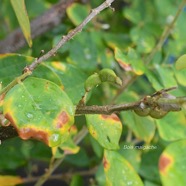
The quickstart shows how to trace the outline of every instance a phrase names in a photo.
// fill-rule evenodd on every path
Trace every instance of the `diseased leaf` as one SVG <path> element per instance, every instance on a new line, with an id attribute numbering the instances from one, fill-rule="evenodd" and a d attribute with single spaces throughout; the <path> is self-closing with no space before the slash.
<path id="1" fill-rule="evenodd" d="M 104 170 L 106 178 L 106 185 L 111 186 L 143 186 L 143 184 L 140 178 L 137 174 L 132 166 L 126 161 L 124 157 L 117 152 L 113 151 L 105 150 L 104 154 L 103 161 Z"/>
<path id="2" fill-rule="evenodd" d="M 93 138 L 94 138 L 98 141 L 100 145 L 107 149 L 118 149 L 119 147 L 118 143 L 121 135 L 122 129 L 122 125 L 117 115 L 113 114 L 111 115 L 86 115 L 87 125 L 89 131 Z"/>
<path id="3" fill-rule="evenodd" d="M 26 9 L 25 2 L 24 0 L 11 0 L 11 3 L 12 5 L 16 15 L 21 28 L 27 42 L 30 47 L 32 46 L 31 32 L 29 19 L 27 13 Z"/>
<path id="4" fill-rule="evenodd" d="M 132 48 L 128 50 L 128 51 L 127 55 L 122 52 L 119 48 L 115 48 L 114 54 L 115 52 L 115 58 L 121 67 L 126 71 L 131 71 L 137 75 L 141 75 L 145 72 L 144 71 L 145 68 L 143 63 L 137 55 L 137 53 Z"/>
<path id="5" fill-rule="evenodd" d="M 66 141 L 69 135 L 69 130 L 72 125 L 74 121 L 74 107 L 71 101 L 65 92 L 62 90 L 55 84 L 47 80 L 36 78 L 28 78 L 22 83 L 20 83 L 14 87 L 6 94 L 3 105 L 3 112 L 6 118 L 11 121 L 11 122 L 17 130 L 18 133 L 21 138 L 24 139 L 34 138 L 42 141 L 51 147 L 59 145 L 63 142 Z"/>
<path id="6" fill-rule="evenodd" d="M 186 158 L 185 160 L 186 154 L 186 141 L 185 139 L 173 143 L 167 146 L 166 148 L 161 155 L 159 161 L 159 170 L 162 182 L 163 185 L 166 186 L 185 185 L 186 181 L 185 171 L 186 169 Z"/>
<path id="7" fill-rule="evenodd" d="M 177 70 L 180 70 L 186 68 L 186 54 L 183 55 L 177 59 L 176 64 L 177 65 L 175 65 Z"/>

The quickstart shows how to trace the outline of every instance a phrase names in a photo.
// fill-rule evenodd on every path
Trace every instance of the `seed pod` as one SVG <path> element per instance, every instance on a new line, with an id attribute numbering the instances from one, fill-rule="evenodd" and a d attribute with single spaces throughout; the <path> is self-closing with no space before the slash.
<path id="1" fill-rule="evenodd" d="M 104 69 L 99 72 L 99 77 L 100 75 L 101 82 L 109 82 L 114 83 L 120 85 L 122 85 L 122 83 L 121 79 L 117 76 L 113 70 L 109 69 L 105 68 L 107 69 Z"/>
<path id="2" fill-rule="evenodd" d="M 100 83 L 101 85 L 101 81 L 99 75 L 96 73 L 93 74 L 87 78 L 87 81 L 86 79 L 84 87 L 86 91 L 87 92 L 88 92 L 94 88 L 95 87 L 99 85 Z"/>
<path id="3" fill-rule="evenodd" d="M 168 112 L 160 108 L 155 108 L 151 110 L 149 114 L 152 118 L 159 119 L 164 117 Z"/>
<path id="4" fill-rule="evenodd" d="M 150 108 L 140 109 L 142 108 L 136 108 L 138 109 L 134 109 L 134 111 L 137 115 L 141 116 L 145 117 L 143 116 L 148 116 L 150 111 Z"/>
<path id="5" fill-rule="evenodd" d="M 140 107 L 135 108 L 134 111 L 137 115 L 142 116 L 148 116 L 150 112 L 150 109 L 151 108 L 147 107 L 146 106 L 142 101 L 139 106 Z"/>

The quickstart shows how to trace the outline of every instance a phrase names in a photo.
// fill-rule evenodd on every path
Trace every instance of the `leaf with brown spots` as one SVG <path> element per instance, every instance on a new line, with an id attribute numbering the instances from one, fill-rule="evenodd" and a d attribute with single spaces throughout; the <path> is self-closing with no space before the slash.
<path id="1" fill-rule="evenodd" d="M 44 79 L 34 78 L 27 78 L 24 82 L 17 85 L 10 90 L 6 95 L 4 99 L 3 107 L 3 111 L 5 116 L 12 124 L 16 129 L 19 135 L 23 139 L 27 139 L 32 138 L 43 141 L 43 142 L 51 147 L 59 145 L 68 139 L 69 135 L 70 128 L 74 121 L 74 107 L 71 101 L 67 95 L 60 87 L 53 83 L 49 81 Z"/>
<path id="2" fill-rule="evenodd" d="M 121 135 L 122 129 L 122 125 L 120 120 L 116 114 L 111 114 L 113 115 L 86 115 L 87 125 L 89 131 L 92 136 L 98 141 L 101 146 L 107 149 L 118 149 L 119 147 L 118 143 Z"/>
<path id="3" fill-rule="evenodd" d="M 185 185 L 186 183 L 186 178 L 185 174 L 186 168 L 186 141 L 185 139 L 183 140 L 177 141 L 172 143 L 166 147 L 166 148 L 161 155 L 159 161 L 159 170 L 162 182 L 162 185 L 169 186 L 181 185 Z"/>
<path id="4" fill-rule="evenodd" d="M 143 186 L 143 184 L 140 178 L 131 165 L 122 155 L 115 151 L 104 150 L 103 165 L 106 178 L 106 185 L 121 186 L 130 186 L 128 185 L 135 186 Z"/>

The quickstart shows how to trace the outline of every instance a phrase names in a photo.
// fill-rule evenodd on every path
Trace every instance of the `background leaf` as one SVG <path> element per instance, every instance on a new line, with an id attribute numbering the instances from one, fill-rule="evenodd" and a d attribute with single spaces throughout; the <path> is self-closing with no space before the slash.
<path id="1" fill-rule="evenodd" d="M 29 46 L 31 47 L 32 45 L 31 33 L 30 24 L 26 9 L 25 2 L 24 0 L 11 0 L 11 3 L 12 5 L 18 20 L 21 28 Z"/>

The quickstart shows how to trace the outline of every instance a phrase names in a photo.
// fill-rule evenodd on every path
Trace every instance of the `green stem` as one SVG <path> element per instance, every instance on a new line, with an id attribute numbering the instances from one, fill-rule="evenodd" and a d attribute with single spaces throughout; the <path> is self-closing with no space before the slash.
<path id="1" fill-rule="evenodd" d="M 39 186 L 43 185 L 50 176 L 59 166 L 64 160 L 67 155 L 68 154 L 63 154 L 62 158 L 61 159 L 57 159 L 57 160 L 50 164 L 49 168 L 46 173 L 42 176 L 40 178 L 36 183 L 35 186 Z M 81 131 L 74 137 L 74 141 L 76 145 L 80 143 L 84 138 L 87 135 L 88 131 L 86 128 L 87 127 L 83 127 Z"/>

